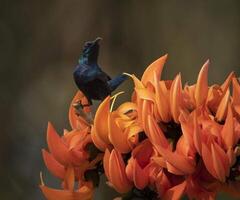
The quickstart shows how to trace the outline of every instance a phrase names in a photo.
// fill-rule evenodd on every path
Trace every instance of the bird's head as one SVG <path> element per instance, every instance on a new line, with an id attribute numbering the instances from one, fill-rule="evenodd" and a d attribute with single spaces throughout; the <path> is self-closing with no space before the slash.
<path id="1" fill-rule="evenodd" d="M 89 41 L 85 42 L 83 49 L 83 53 L 82 56 L 86 58 L 90 61 L 97 61 L 98 56 L 99 52 L 99 42 L 103 39 L 99 37 L 98 36 L 95 40 L 91 41 Z"/>

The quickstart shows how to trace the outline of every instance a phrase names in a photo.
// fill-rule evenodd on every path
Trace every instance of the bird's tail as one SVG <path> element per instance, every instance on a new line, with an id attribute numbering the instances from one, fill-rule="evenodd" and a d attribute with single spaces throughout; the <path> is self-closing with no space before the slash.
<path id="1" fill-rule="evenodd" d="M 122 74 L 120 75 L 118 75 L 118 76 L 114 78 L 109 81 L 108 80 L 108 85 L 111 92 L 112 92 L 122 83 L 128 78 L 126 75 Z"/>

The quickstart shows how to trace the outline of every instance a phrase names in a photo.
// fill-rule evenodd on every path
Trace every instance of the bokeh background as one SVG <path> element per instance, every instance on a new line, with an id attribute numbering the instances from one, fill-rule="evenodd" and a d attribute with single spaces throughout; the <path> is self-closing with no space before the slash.
<path id="1" fill-rule="evenodd" d="M 209 82 L 221 83 L 230 71 L 234 70 L 240 75 L 240 0 L 184 1 L 170 0 L 166 1 L 154 0 L 145 1 L 129 0 L 87 0 L 34 0 L 0 0 L 0 106 L 1 110 L 0 117 L 1 130 L 0 145 L 0 200 L 39 200 L 44 199 L 38 188 L 39 180 L 39 171 L 43 171 L 45 182 L 51 186 L 57 186 L 58 182 L 46 170 L 41 155 L 41 149 L 46 147 L 46 132 L 47 122 L 51 121 L 56 127 L 59 132 L 64 128 L 69 128 L 67 115 L 69 104 L 76 91 L 76 87 L 72 78 L 72 73 L 81 52 L 84 41 L 91 40 L 98 36 L 103 37 L 99 61 L 103 69 L 111 75 L 115 75 L 124 72 L 135 73 L 138 77 L 142 74 L 146 66 L 165 53 L 169 53 L 169 58 L 164 71 L 164 78 L 173 78 L 178 72 L 182 73 L 183 80 L 193 83 L 202 64 L 209 58 L 211 62 L 209 77 Z M 103 184 L 104 190 L 98 191 L 95 199 L 111 200 L 114 195 Z M 132 90 L 132 83 L 129 81 L 119 88 L 127 93 L 121 97 L 120 101 L 128 99 Z"/>

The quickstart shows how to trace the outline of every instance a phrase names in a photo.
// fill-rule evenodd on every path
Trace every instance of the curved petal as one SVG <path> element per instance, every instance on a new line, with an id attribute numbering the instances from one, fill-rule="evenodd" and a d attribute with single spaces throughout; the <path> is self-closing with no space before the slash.
<path id="1" fill-rule="evenodd" d="M 213 165 L 212 156 L 211 152 L 206 145 L 206 144 L 203 143 L 202 146 L 202 158 L 205 165 L 210 174 L 216 178 L 217 178 L 217 175 Z"/>
<path id="2" fill-rule="evenodd" d="M 136 187 L 136 188 L 140 189 L 140 190 L 145 188 L 148 184 L 149 180 L 148 167 L 146 167 L 142 169 L 138 163 L 136 159 L 133 159 L 133 181 Z"/>
<path id="3" fill-rule="evenodd" d="M 96 147 L 102 151 L 106 151 L 105 150 L 108 146 L 108 144 L 107 144 L 101 139 L 97 133 L 96 127 L 94 125 L 91 130 L 91 134 L 92 140 Z"/>
<path id="4" fill-rule="evenodd" d="M 116 124 L 116 120 L 114 114 L 116 115 L 116 113 L 110 113 L 108 120 L 109 134 L 109 138 L 111 142 L 116 149 L 122 153 L 128 153 L 130 150 L 131 149 L 128 143 L 128 137 L 127 133 L 122 131 L 118 125 Z"/>
<path id="5" fill-rule="evenodd" d="M 166 149 L 162 148 L 164 147 L 159 146 L 158 149 L 159 152 L 163 158 L 173 166 L 181 171 L 185 174 L 192 174 L 195 170 L 195 164 L 194 160 L 191 159 L 187 157 L 175 152 L 171 152 L 170 150 Z"/>
<path id="6" fill-rule="evenodd" d="M 169 144 L 167 139 L 160 128 L 157 123 L 150 114 L 149 116 L 148 114 L 148 130 L 149 130 L 147 134 L 149 138 L 149 139 L 156 148 L 159 146 L 162 146 L 164 148 L 168 148 Z"/>
<path id="7" fill-rule="evenodd" d="M 183 182 L 180 184 L 175 186 L 168 190 L 167 191 L 164 195 L 163 198 L 163 200 L 179 200 L 182 196 L 185 190 L 187 183 L 185 180 L 184 182 Z"/>
<path id="8" fill-rule="evenodd" d="M 173 118 L 176 123 L 179 123 L 179 119 L 178 119 L 180 114 L 182 101 L 182 89 L 181 76 L 179 73 L 174 80 L 171 86 L 170 93 L 170 107 L 172 115 Z"/>
<path id="9" fill-rule="evenodd" d="M 68 151 L 68 147 L 66 145 L 60 137 L 56 132 L 54 128 L 50 122 L 48 123 L 47 134 L 47 141 L 49 149 L 54 158 L 60 163 L 65 166 L 69 164 L 70 163 Z"/>
<path id="10" fill-rule="evenodd" d="M 73 129 L 79 129 L 79 127 L 84 128 L 87 126 L 88 126 L 88 124 L 86 120 L 80 116 L 77 116 L 76 111 L 76 110 L 73 106 L 74 103 L 81 101 L 86 98 L 81 91 L 78 91 L 74 97 L 70 105 L 69 112 L 68 117 L 69 115 L 69 121 L 72 128 Z M 88 104 L 88 102 L 85 102 L 84 105 Z M 89 108 L 87 111 L 88 112 L 90 112 Z M 85 101 L 87 101 L 86 99 Z"/>
<path id="11" fill-rule="evenodd" d="M 221 132 L 221 137 L 222 135 L 223 141 L 224 143 L 227 148 L 228 149 L 233 148 L 233 145 L 238 141 L 235 141 L 235 140 L 234 123 L 232 109 L 229 103 L 228 106 L 228 113 L 226 118 L 225 123 Z"/>
<path id="12" fill-rule="evenodd" d="M 221 159 L 217 153 L 215 147 L 214 148 L 213 144 L 211 144 L 211 150 L 213 166 L 215 170 L 217 177 L 220 181 L 225 182 L 225 171 L 221 161 Z"/>
<path id="13" fill-rule="evenodd" d="M 156 104 L 158 111 L 159 115 L 160 115 L 163 122 L 169 122 L 171 119 L 170 110 L 169 101 L 169 97 L 168 92 L 167 90 L 164 82 L 161 83 L 164 83 L 160 85 L 160 83 L 157 77 L 157 75 L 155 71 L 154 74 L 154 78 L 153 76 L 154 84 L 153 82 L 155 89 L 155 98 Z"/>
<path id="14" fill-rule="evenodd" d="M 129 191 L 132 187 L 132 185 L 127 178 L 125 170 L 125 165 L 122 157 L 120 153 L 114 149 L 113 149 L 110 155 L 109 162 L 109 171 L 110 181 L 113 185 L 116 190 L 120 193 L 125 193 Z"/>
<path id="15" fill-rule="evenodd" d="M 47 150 L 42 149 L 42 155 L 46 166 L 51 173 L 55 176 L 61 179 L 64 179 L 65 175 L 65 169 L 63 165 L 62 165 L 58 162 L 56 160 L 51 154 L 46 151 Z"/>
<path id="16" fill-rule="evenodd" d="M 223 93 L 225 93 L 229 87 L 229 86 L 234 75 L 234 72 L 231 72 L 226 79 L 222 85 L 221 84 L 221 89 Z"/>
<path id="17" fill-rule="evenodd" d="M 147 86 L 148 81 L 149 82 L 153 83 L 153 79 L 154 75 L 153 77 L 154 72 L 156 73 L 158 78 L 159 78 L 160 81 L 161 77 L 161 74 L 168 55 L 167 54 L 163 56 L 158 59 L 148 66 L 143 75 L 141 80 L 144 85 Z"/>
<path id="18" fill-rule="evenodd" d="M 233 104 L 240 104 L 240 85 L 236 77 L 234 77 L 232 81 L 233 89 Z"/>
<path id="19" fill-rule="evenodd" d="M 105 174 L 108 180 L 110 180 L 109 170 L 109 166 L 110 152 L 107 148 L 105 151 L 105 153 L 103 159 L 103 165 Z"/>
<path id="20" fill-rule="evenodd" d="M 230 93 L 229 89 L 228 89 L 221 101 L 218 107 L 216 114 L 216 119 L 219 121 L 223 121 L 225 119 L 227 111 L 228 104 L 230 95 Z"/>
<path id="21" fill-rule="evenodd" d="M 96 132 L 95 132 L 101 140 L 108 144 L 110 143 L 108 136 L 108 124 L 107 122 L 109 117 L 110 111 L 109 112 L 110 106 L 110 96 L 107 96 L 104 101 L 100 104 L 95 115 L 94 121 L 93 128 Z"/>
<path id="22" fill-rule="evenodd" d="M 194 97 L 195 95 L 196 106 L 200 106 L 200 105 L 204 104 L 208 94 L 208 73 L 209 61 L 208 59 L 202 67 L 199 73 L 198 78 L 196 85 L 195 92 Z"/>
<path id="23" fill-rule="evenodd" d="M 202 150 L 201 137 L 200 132 L 200 128 L 198 124 L 196 111 L 194 114 L 194 124 L 193 137 L 193 141 L 196 149 L 199 154 L 201 155 L 203 153 L 201 152 Z"/>

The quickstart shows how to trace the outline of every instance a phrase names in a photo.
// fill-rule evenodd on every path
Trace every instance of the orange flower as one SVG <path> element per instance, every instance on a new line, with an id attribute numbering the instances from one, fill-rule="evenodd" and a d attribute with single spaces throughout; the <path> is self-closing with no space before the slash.
<path id="1" fill-rule="evenodd" d="M 61 138 L 56 132 L 51 123 L 49 123 L 47 133 L 47 140 L 50 152 L 49 154 L 46 150 L 42 150 L 44 160 L 47 167 L 52 174 L 59 178 L 63 179 L 64 175 L 64 167 L 71 166 L 76 167 L 75 175 L 79 178 L 83 175 L 84 171 L 90 168 L 94 167 L 95 163 L 101 159 L 101 155 L 91 162 L 88 161 L 89 155 L 85 148 L 87 144 L 91 143 L 91 137 L 87 129 L 83 131 L 75 130 L 70 132 L 66 132 Z"/>
<path id="2" fill-rule="evenodd" d="M 53 189 L 46 186 L 45 185 L 41 176 L 41 183 L 40 187 L 45 197 L 49 200 L 81 200 L 91 200 L 93 195 L 93 187 L 91 183 L 89 182 L 79 182 L 79 186 L 77 190 L 74 189 L 75 179 L 74 169 L 72 167 L 68 167 L 64 178 L 63 187 L 64 188 L 63 190 Z"/>
<path id="3" fill-rule="evenodd" d="M 137 122 L 136 104 L 131 102 L 127 102 L 123 104 L 116 110 L 111 112 L 110 109 L 110 104 L 111 98 L 107 97 L 100 105 L 95 115 L 94 122 L 91 133 L 94 144 L 100 149 L 104 151 L 110 144 L 114 146 L 115 149 L 122 153 L 126 153 L 130 151 L 138 142 L 138 133 L 142 131 L 142 129 Z"/>
<path id="4" fill-rule="evenodd" d="M 128 162 L 126 169 L 127 176 L 129 180 L 130 180 L 134 183 L 135 187 L 139 189 L 144 189 L 147 185 L 148 187 L 150 179 L 149 181 L 150 176 L 149 176 L 151 169 L 151 161 L 150 159 L 153 153 L 153 149 L 151 143 L 148 141 L 150 140 L 145 140 L 137 146 L 132 152 L 132 155 Z"/>
<path id="5" fill-rule="evenodd" d="M 132 184 L 128 178 L 127 177 L 125 170 L 126 167 L 123 160 L 122 156 L 120 152 L 114 149 L 110 152 L 107 148 L 103 159 L 103 164 L 105 172 L 105 174 L 107 177 L 109 181 L 109 185 L 113 187 L 117 191 L 120 193 L 125 193 L 132 189 Z"/>
<path id="6" fill-rule="evenodd" d="M 51 124 L 48 125 L 47 138 L 50 153 L 43 149 L 43 155 L 46 166 L 53 175 L 63 180 L 63 190 L 56 190 L 46 187 L 42 181 L 41 188 L 45 196 L 49 199 L 59 199 L 68 200 L 92 198 L 93 185 L 86 181 L 85 174 L 87 170 L 96 169 L 96 164 L 102 160 L 106 176 L 109 180 L 108 184 L 120 193 L 130 192 L 134 196 L 136 190 L 143 196 L 147 190 L 152 196 L 167 200 L 178 200 L 185 194 L 191 199 L 206 200 L 214 199 L 218 191 L 226 191 L 239 197 L 238 185 L 240 178 L 240 83 L 232 71 L 222 85 L 208 85 L 208 77 L 209 59 L 205 62 L 200 71 L 195 84 L 182 86 L 181 73 L 177 74 L 173 80 L 161 80 L 161 74 L 168 55 L 161 57 L 147 67 L 140 81 L 135 75 L 128 74 L 133 80 L 135 87 L 131 102 L 125 102 L 113 111 L 113 105 L 119 93 L 112 97 L 108 96 L 100 105 L 93 121 L 91 117 L 91 111 L 86 97 L 78 91 L 71 104 L 69 111 L 69 118 L 73 131 L 65 131 L 63 136 L 59 136 Z M 105 152 L 104 156 L 100 153 L 92 159 L 86 147 L 93 142 L 100 150 Z M 79 183 L 74 191 L 75 180 Z M 231 91 L 230 84 L 232 84 L 232 93 Z"/>

